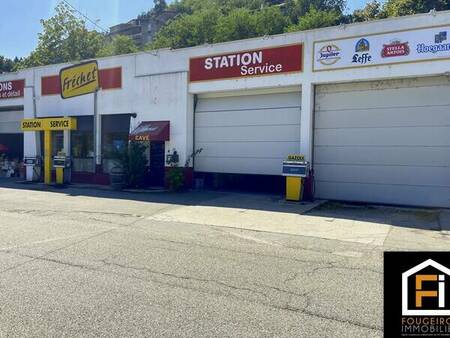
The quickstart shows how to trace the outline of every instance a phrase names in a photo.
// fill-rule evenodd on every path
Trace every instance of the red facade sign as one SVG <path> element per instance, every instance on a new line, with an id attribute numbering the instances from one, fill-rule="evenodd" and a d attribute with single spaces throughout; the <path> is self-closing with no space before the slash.
<path id="1" fill-rule="evenodd" d="M 122 67 L 115 67 L 117 68 L 99 69 L 99 76 L 100 86 L 103 90 L 112 89 L 118 89 L 122 88 Z M 41 78 L 41 93 L 43 96 L 47 95 L 51 95 L 60 94 L 61 92 L 59 75 L 54 75 L 50 76 L 46 76 Z"/>
<path id="2" fill-rule="evenodd" d="M 0 82 L 0 99 L 5 99 L 20 98 L 24 96 L 24 94 L 25 80 L 21 79 L 23 80 L 18 80 L 6 81 Z"/>
<path id="3" fill-rule="evenodd" d="M 303 45 L 298 44 L 272 48 L 252 50 L 226 54 L 201 57 L 190 59 L 190 82 L 232 78 L 238 78 L 267 75 L 273 75 L 282 73 L 299 72 L 303 71 Z"/>
<path id="4" fill-rule="evenodd" d="M 399 41 L 397 43 L 397 41 L 390 44 L 385 44 L 383 45 L 383 49 L 380 55 L 384 58 L 391 57 L 404 56 L 409 55 L 410 51 L 409 45 L 408 42 L 402 43 Z"/>

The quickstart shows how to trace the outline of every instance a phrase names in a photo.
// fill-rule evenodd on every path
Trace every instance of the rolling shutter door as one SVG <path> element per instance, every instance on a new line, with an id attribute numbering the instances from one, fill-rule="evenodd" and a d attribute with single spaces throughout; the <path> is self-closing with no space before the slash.
<path id="1" fill-rule="evenodd" d="M 250 174 L 281 175 L 282 160 L 290 153 L 298 153 L 300 149 L 300 113 L 301 93 L 296 92 L 240 96 L 205 98 L 200 97 L 195 114 L 195 149 L 204 148 L 195 161 L 195 170 L 202 172 Z"/>
<path id="2" fill-rule="evenodd" d="M 316 98 L 314 149 L 314 163 L 316 179 L 316 197 L 328 199 L 439 207 L 450 207 L 450 80 L 446 77 L 434 77 L 352 84 L 329 85 L 317 86 Z"/>
<path id="3" fill-rule="evenodd" d="M 21 119 L 22 121 L 24 115 L 22 111 L 0 111 L 0 133 L 3 134 L 13 134 L 22 133 L 20 126 L 21 126 Z"/>

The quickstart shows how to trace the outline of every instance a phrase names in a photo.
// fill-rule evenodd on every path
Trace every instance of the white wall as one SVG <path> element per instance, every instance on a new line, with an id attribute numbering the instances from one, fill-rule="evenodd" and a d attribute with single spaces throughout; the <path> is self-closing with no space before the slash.
<path id="1" fill-rule="evenodd" d="M 189 142 L 188 137 L 192 133 L 188 133 L 188 118 L 187 109 L 188 101 L 192 104 L 187 94 L 187 72 L 175 73 L 137 77 L 134 82 L 134 98 L 130 105 L 132 111 L 137 113 L 137 117 L 133 122 L 134 127 L 143 121 L 151 121 L 170 120 L 170 141 L 166 145 L 166 151 L 175 148 L 180 155 L 180 163 L 184 164 L 186 158 L 186 154 L 190 151 L 189 146 L 192 147 L 192 142 Z"/>

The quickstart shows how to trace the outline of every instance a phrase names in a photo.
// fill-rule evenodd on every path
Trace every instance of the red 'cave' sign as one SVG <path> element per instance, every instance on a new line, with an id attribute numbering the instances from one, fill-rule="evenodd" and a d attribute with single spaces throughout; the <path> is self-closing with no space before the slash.
<path id="1" fill-rule="evenodd" d="M 5 99 L 20 98 L 24 96 L 24 94 L 25 80 L 12 80 L 10 81 L 6 81 L 0 82 L 0 99 Z"/>
<path id="2" fill-rule="evenodd" d="M 261 49 L 224 54 L 194 58 L 190 59 L 190 82 L 220 79 L 250 77 L 254 76 L 269 75 L 292 72 L 299 72 L 303 70 L 303 46 L 301 44 Z"/>

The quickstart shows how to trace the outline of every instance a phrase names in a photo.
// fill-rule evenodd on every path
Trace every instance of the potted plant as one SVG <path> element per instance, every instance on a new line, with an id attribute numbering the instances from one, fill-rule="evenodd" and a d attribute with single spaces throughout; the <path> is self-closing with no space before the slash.
<path id="1" fill-rule="evenodd" d="M 185 177 L 185 173 L 190 164 L 191 160 L 195 157 L 202 152 L 203 148 L 200 148 L 192 153 L 187 159 L 185 163 L 184 167 L 179 167 L 179 157 L 175 149 L 167 162 L 169 164 L 170 168 L 166 176 L 166 183 L 170 191 L 182 191 L 186 186 Z"/>
<path id="2" fill-rule="evenodd" d="M 145 156 L 145 152 L 147 148 L 147 144 L 133 141 L 129 143 L 128 148 L 113 151 L 110 156 L 113 160 L 115 165 L 110 171 L 111 186 L 116 190 L 120 190 L 126 187 L 132 187 L 134 188 L 141 187 L 145 176 L 147 160 Z"/>

